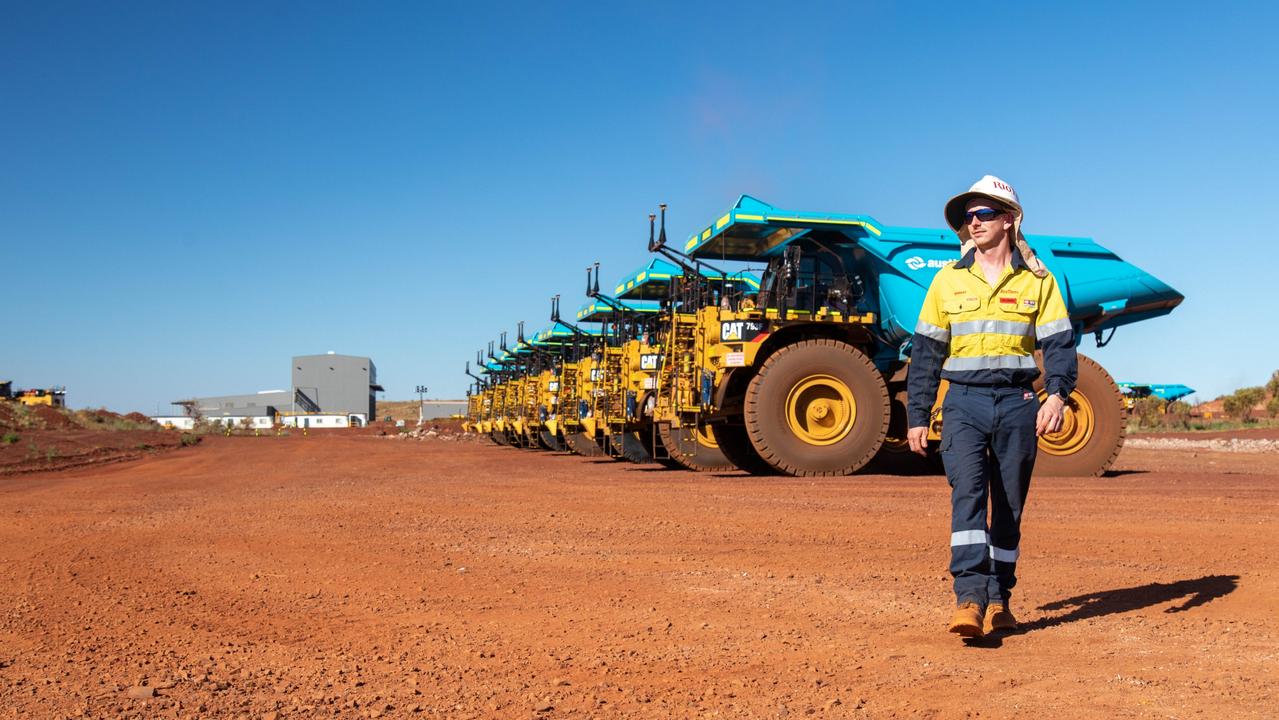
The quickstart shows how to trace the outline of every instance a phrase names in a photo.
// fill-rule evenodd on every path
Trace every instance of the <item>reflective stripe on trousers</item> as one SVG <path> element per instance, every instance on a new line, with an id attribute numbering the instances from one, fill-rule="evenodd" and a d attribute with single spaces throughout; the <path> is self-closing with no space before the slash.
<path id="1" fill-rule="evenodd" d="M 973 601 L 983 605 L 1009 601 L 1016 580 L 1015 571 L 1019 551 L 1021 518 L 1037 450 L 1035 423 L 1040 403 L 1028 387 L 993 387 L 951 384 L 944 400 L 941 453 L 952 492 L 951 570 L 957 602 Z"/>

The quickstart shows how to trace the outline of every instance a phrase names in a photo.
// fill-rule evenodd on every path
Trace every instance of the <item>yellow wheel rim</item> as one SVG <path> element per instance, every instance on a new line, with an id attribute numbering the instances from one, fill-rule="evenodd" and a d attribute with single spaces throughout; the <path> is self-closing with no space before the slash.
<path id="1" fill-rule="evenodd" d="M 1085 396 L 1077 392 L 1072 394 L 1066 404 L 1062 426 L 1058 432 L 1041 436 L 1038 441 L 1040 451 L 1057 456 L 1065 456 L 1077 453 L 1085 447 L 1093 435 L 1096 424 L 1096 415 L 1090 403 Z M 1041 402 L 1048 396 L 1041 390 L 1038 395 Z"/>
<path id="2" fill-rule="evenodd" d="M 789 428 L 794 435 L 809 444 L 823 446 L 839 442 L 852 430 L 856 417 L 856 403 L 848 386 L 841 380 L 832 376 L 821 374 L 806 377 L 794 386 L 788 394 L 786 401 L 786 420 Z"/>
<path id="3" fill-rule="evenodd" d="M 718 448 L 718 445 L 710 428 L 708 425 L 700 424 L 696 426 L 695 436 L 698 443 L 704 447 L 713 448 Z"/>

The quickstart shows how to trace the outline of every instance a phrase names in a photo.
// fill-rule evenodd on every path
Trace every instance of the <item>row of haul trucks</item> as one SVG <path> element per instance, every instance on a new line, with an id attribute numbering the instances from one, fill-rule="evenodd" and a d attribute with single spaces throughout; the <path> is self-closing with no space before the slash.
<path id="1" fill-rule="evenodd" d="M 851 474 L 869 466 L 884 472 L 917 472 L 931 462 L 906 451 L 905 385 L 914 328 L 927 289 L 937 270 L 958 259 L 959 240 L 951 231 L 887 226 L 870 216 L 784 210 L 743 195 L 731 208 L 675 247 L 666 239 L 666 205 L 649 218 L 650 261 L 602 291 L 598 264 L 587 270 L 586 304 L 571 317 L 561 316 L 558 295 L 552 299 L 550 325 L 527 335 L 521 322 L 512 341 L 504 333 L 465 368 L 471 379 L 466 427 L 500 444 L 614 457 L 700 471 L 741 469 L 754 474 L 826 476 Z M 1026 238 L 1061 286 L 1078 339 L 1093 336 L 1098 347 L 1109 343 L 1118 327 L 1168 314 L 1184 296 L 1089 238 L 1038 235 Z M 1124 442 L 1125 406 L 1119 388 L 1100 363 L 1080 353 L 1078 380 L 1061 431 L 1041 438 L 1037 474 L 1088 477 L 1108 470 Z M 930 445 L 935 448 L 942 432 L 944 383 L 929 423 Z"/>

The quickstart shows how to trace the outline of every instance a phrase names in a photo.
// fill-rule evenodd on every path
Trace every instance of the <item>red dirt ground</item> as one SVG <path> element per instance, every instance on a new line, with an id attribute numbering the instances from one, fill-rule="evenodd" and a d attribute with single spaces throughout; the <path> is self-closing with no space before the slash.
<path id="1" fill-rule="evenodd" d="M 368 435 L 319 434 L 308 437 L 214 437 L 199 446 L 125 464 L 0 478 L 0 717 L 695 717 L 993 717 L 1256 718 L 1273 716 L 1279 688 L 1279 455 L 1125 450 L 1112 478 L 1036 480 L 1027 512 L 1020 586 L 1013 602 L 1024 626 L 1008 636 L 968 644 L 942 631 L 952 603 L 947 572 L 948 492 L 944 478 L 865 476 L 817 481 L 687 473 L 467 442 L 403 441 Z"/>
<path id="2" fill-rule="evenodd" d="M 71 411 L 40 405 L 29 408 L 19 408 L 14 403 L 0 402 L 0 433 L 5 437 L 0 443 L 0 479 L 7 475 L 74 468 L 130 460 L 179 447 L 182 443 L 181 433 L 162 430 L 147 417 L 136 413 L 123 416 L 104 409 Z"/>
<path id="3" fill-rule="evenodd" d="M 1133 436 L 1156 438 L 1185 439 L 1197 440 L 1228 439 L 1234 438 L 1256 440 L 1262 439 L 1271 440 L 1279 440 L 1279 427 L 1256 427 L 1222 431 L 1173 432 L 1169 431 L 1149 432 L 1142 432 Z"/>
<path id="4" fill-rule="evenodd" d="M 97 465 L 134 459 L 179 447 L 181 440 L 180 434 L 172 431 L 104 431 L 72 429 L 55 431 L 26 430 L 17 432 L 20 440 L 11 444 L 0 444 L 0 484 L 10 474 L 66 469 L 90 465 Z"/>

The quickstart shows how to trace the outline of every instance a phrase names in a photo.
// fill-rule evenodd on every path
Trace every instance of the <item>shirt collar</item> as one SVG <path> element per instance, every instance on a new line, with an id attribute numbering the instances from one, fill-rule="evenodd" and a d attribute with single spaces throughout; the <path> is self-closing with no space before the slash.
<path id="1" fill-rule="evenodd" d="M 1021 269 L 1030 270 L 1021 253 L 1014 245 L 1010 263 L 1014 272 Z M 975 261 L 976 248 L 973 247 L 958 261 L 954 265 L 955 268 L 962 269 L 971 267 Z"/>

